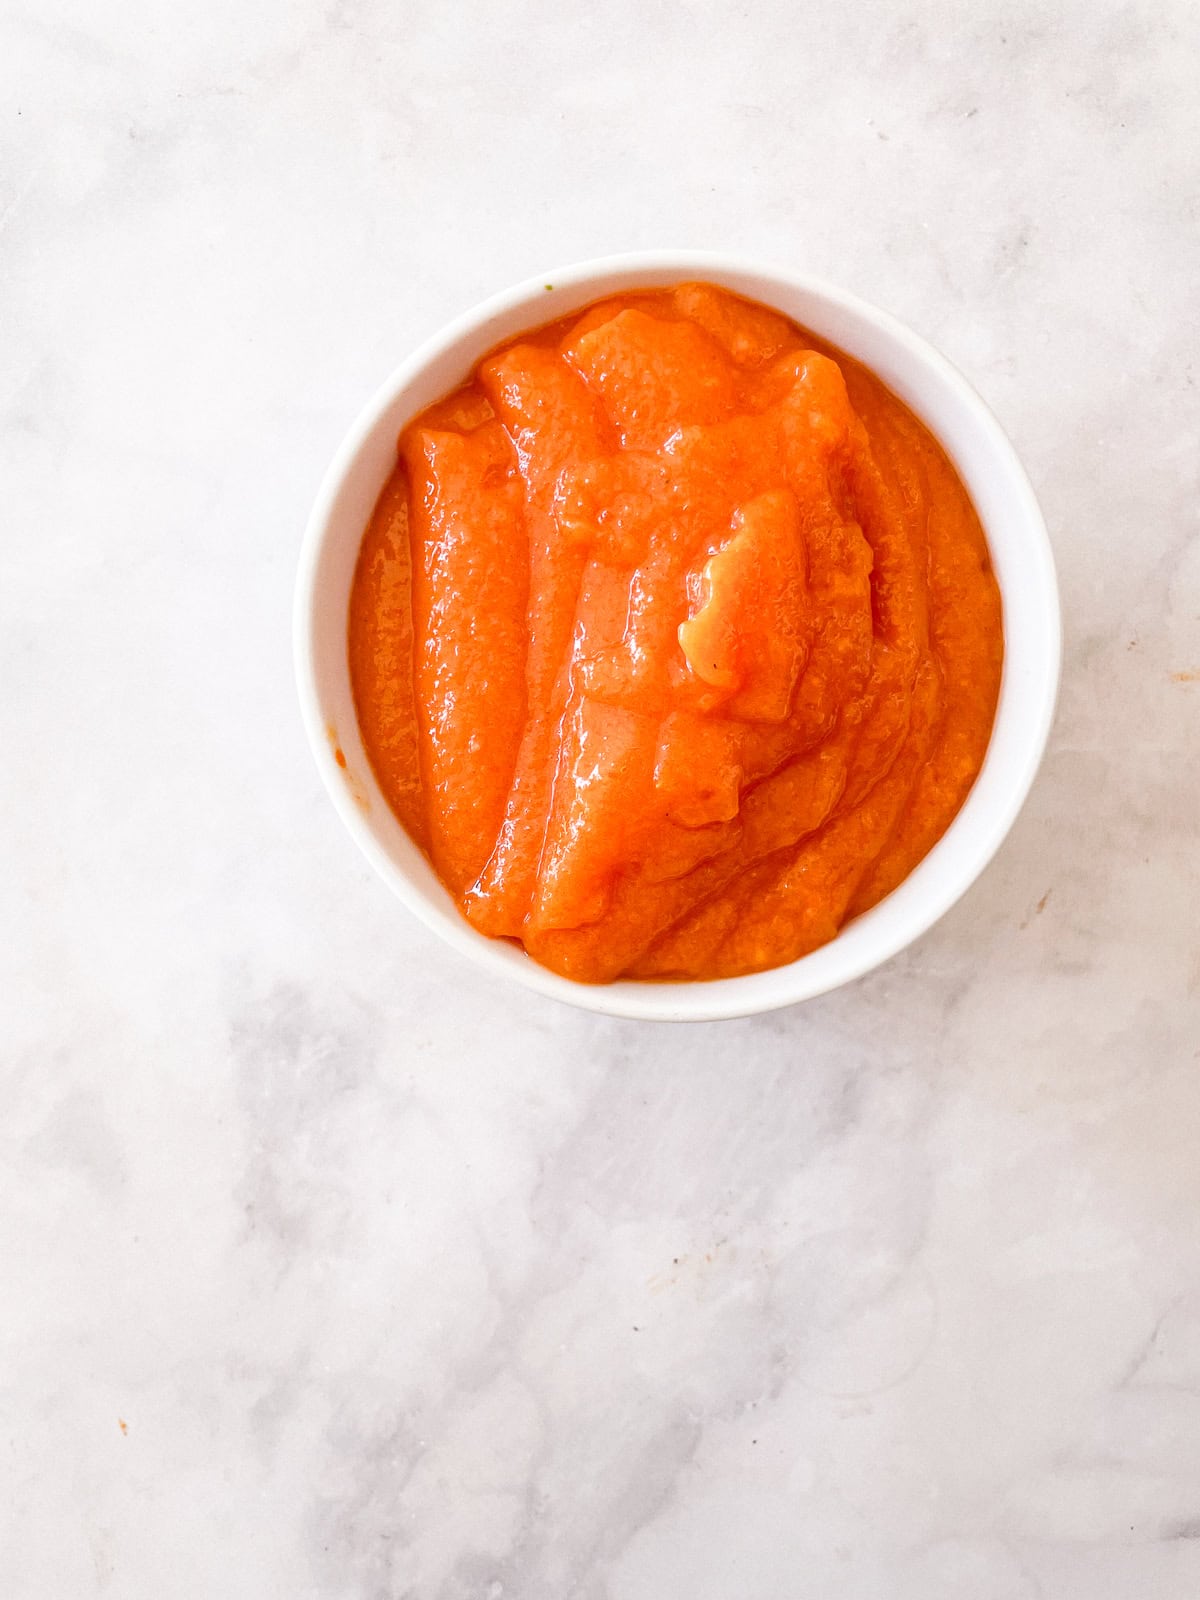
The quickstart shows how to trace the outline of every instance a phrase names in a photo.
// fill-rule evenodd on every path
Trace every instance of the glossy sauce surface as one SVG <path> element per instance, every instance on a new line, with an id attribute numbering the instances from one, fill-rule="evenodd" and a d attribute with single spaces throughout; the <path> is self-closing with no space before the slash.
<path id="1" fill-rule="evenodd" d="M 398 465 L 365 533 L 349 606 L 349 657 L 362 740 L 388 802 L 480 932 L 521 941 L 534 959 L 576 980 L 602 982 L 621 976 L 710 978 L 767 969 L 813 950 L 896 886 L 947 829 L 983 762 L 1003 664 L 1000 598 L 977 517 L 955 472 L 930 432 L 870 372 L 769 310 L 702 283 L 612 298 L 493 351 L 465 386 L 419 416 L 400 437 Z"/>

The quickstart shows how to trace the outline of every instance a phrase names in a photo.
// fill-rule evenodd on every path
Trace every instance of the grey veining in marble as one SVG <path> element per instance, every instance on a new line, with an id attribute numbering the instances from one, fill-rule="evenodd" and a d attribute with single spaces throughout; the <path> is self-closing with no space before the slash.
<path id="1" fill-rule="evenodd" d="M 577 3 L 9 0 L 0 13 L 0 831 L 0 1589 L 7 1600 L 678 1600 L 1195 1600 L 1200 1593 L 1200 155 L 1200 13 L 1191 0 L 900 0 L 896 6 Z M 322 469 L 358 403 L 414 343 L 487 292 L 565 259 L 674 243 L 796 261 L 895 310 L 960 363 L 1009 428 L 1043 500 L 1060 564 L 1069 642 L 1060 718 L 1041 780 L 1008 845 L 964 902 L 906 956 L 842 993 L 754 1022 L 681 1029 L 604 1021 L 504 990 L 431 943 L 359 861 L 318 786 L 293 703 L 288 612 L 300 530 Z"/>

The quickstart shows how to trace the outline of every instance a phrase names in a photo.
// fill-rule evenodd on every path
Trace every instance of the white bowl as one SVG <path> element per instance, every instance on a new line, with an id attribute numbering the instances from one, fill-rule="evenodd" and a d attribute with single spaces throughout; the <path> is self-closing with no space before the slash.
<path id="1" fill-rule="evenodd" d="M 1036 498 L 1009 441 L 979 396 L 945 358 L 891 316 L 832 286 L 793 271 L 706 252 L 663 252 L 604 258 L 553 271 L 496 296 L 454 321 L 401 364 L 355 421 L 325 475 L 306 529 L 297 585 L 294 624 L 295 662 L 303 718 L 318 767 L 344 825 L 377 871 L 411 911 L 458 951 L 489 971 L 559 1000 L 611 1015 L 658 1020 L 707 1020 L 753 1014 L 804 1000 L 861 976 L 912 943 L 954 904 L 986 866 L 1009 830 L 1031 786 L 1051 727 L 1060 667 L 1060 614 L 1052 555 Z M 412 417 L 464 380 L 482 355 L 499 342 L 613 292 L 704 279 L 771 306 L 868 365 L 931 428 L 957 467 L 983 523 L 1002 597 L 1005 654 L 998 708 L 985 762 L 968 798 L 943 838 L 890 896 L 845 926 L 831 943 L 788 965 L 747 976 L 706 981 L 620 981 L 601 986 L 584 985 L 543 969 L 514 944 L 484 938 L 462 918 L 428 862 L 389 810 L 364 753 L 355 716 L 347 657 L 348 600 L 361 538 L 379 492 L 395 467 L 397 435 Z"/>

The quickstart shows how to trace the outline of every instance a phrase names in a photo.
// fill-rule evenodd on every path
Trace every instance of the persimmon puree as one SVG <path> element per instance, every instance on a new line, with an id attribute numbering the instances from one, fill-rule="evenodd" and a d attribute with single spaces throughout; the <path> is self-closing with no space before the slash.
<path id="1" fill-rule="evenodd" d="M 417 417 L 399 438 L 399 462 L 365 533 L 349 606 L 349 661 L 363 742 L 383 792 L 474 926 L 485 934 L 520 941 L 537 961 L 578 981 L 620 977 L 713 978 L 771 968 L 815 949 L 899 884 L 951 823 L 982 764 L 996 706 L 1002 659 L 1001 605 L 981 527 L 959 478 L 930 432 L 872 373 L 773 312 L 704 283 L 611 298 L 493 351 L 463 387 Z"/>

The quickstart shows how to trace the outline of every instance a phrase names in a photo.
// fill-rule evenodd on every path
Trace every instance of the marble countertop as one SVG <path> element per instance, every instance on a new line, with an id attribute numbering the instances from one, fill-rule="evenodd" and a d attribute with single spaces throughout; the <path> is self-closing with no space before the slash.
<path id="1" fill-rule="evenodd" d="M 3 507 L 0 950 L 0 1586 L 7 1600 L 307 1600 L 1195 1600 L 1200 1591 L 1200 323 L 1200 14 L 1191 0 L 899 0 L 898 6 L 464 4 L 12 0 L 0 21 L 0 503 Z M 358 858 L 319 786 L 294 703 L 288 616 L 300 531 L 322 470 L 359 402 L 413 344 L 488 292 L 560 261 L 658 245 L 722 248 L 803 265 L 895 310 L 967 371 L 1009 429 L 1040 493 L 1059 560 L 1068 639 L 1061 713 L 1043 773 L 1011 841 L 963 902 L 907 955 L 843 992 L 757 1021 L 687 1028 L 606 1021 L 505 989 L 431 943 Z"/>

